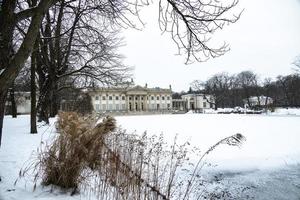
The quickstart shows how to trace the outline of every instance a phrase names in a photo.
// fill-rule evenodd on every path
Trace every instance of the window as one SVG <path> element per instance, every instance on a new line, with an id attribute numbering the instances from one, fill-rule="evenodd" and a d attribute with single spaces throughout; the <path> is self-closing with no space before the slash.
<path id="1" fill-rule="evenodd" d="M 109 100 L 112 100 L 112 96 L 109 96 Z"/>
<path id="2" fill-rule="evenodd" d="M 122 100 L 125 100 L 125 96 L 122 96 Z"/>
<path id="3" fill-rule="evenodd" d="M 162 96 L 162 100 L 165 100 L 165 98 L 166 97 Z"/>
<path id="4" fill-rule="evenodd" d="M 95 96 L 95 100 L 99 100 L 99 96 Z"/>
<path id="5" fill-rule="evenodd" d="M 144 100 L 143 96 L 142 98 L 141 96 L 141 100 Z"/>
<path id="6" fill-rule="evenodd" d="M 132 100 L 131 96 L 130 98 L 129 96 L 129 100 Z"/>
<path id="7" fill-rule="evenodd" d="M 154 100 L 154 96 L 151 96 L 151 100 Z"/>
<path id="8" fill-rule="evenodd" d="M 167 109 L 170 110 L 170 104 L 167 104 Z"/>
<path id="9" fill-rule="evenodd" d="M 106 110 L 106 104 L 102 104 L 102 110 Z"/>
<path id="10" fill-rule="evenodd" d="M 119 104 L 116 104 L 116 110 L 119 110 Z"/>
<path id="11" fill-rule="evenodd" d="M 113 108 L 112 104 L 109 104 L 109 110 L 112 110 Z"/>
<path id="12" fill-rule="evenodd" d="M 25 99 L 26 100 L 30 100 L 30 96 L 26 96 Z"/>
<path id="13" fill-rule="evenodd" d="M 157 100 L 159 100 L 159 96 L 157 96 Z"/>
<path id="14" fill-rule="evenodd" d="M 170 100 L 170 96 L 167 96 L 167 100 Z"/>
<path id="15" fill-rule="evenodd" d="M 122 110 L 123 110 L 127 109 L 125 108 L 125 104 L 122 104 Z"/>
<path id="16" fill-rule="evenodd" d="M 135 100 L 138 100 L 138 97 L 135 97 Z"/>
<path id="17" fill-rule="evenodd" d="M 106 100 L 106 97 L 104 96 L 102 96 L 102 100 Z"/>
<path id="18" fill-rule="evenodd" d="M 116 96 L 115 99 L 118 100 L 119 100 L 119 96 Z"/>
<path id="19" fill-rule="evenodd" d="M 203 102 L 203 106 L 205 109 L 206 105 L 206 102 Z"/>
<path id="20" fill-rule="evenodd" d="M 96 104 L 96 111 L 99 111 L 100 109 L 100 105 L 98 104 Z"/>

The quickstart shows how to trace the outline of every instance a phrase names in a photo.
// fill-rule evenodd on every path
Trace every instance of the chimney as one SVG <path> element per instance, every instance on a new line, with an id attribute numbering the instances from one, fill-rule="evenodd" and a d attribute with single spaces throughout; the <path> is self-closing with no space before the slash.
<path id="1" fill-rule="evenodd" d="M 147 88 L 147 82 L 145 85 L 145 88 Z"/>
<path id="2" fill-rule="evenodd" d="M 171 91 L 172 89 L 171 84 L 170 83 L 169 88 Z"/>

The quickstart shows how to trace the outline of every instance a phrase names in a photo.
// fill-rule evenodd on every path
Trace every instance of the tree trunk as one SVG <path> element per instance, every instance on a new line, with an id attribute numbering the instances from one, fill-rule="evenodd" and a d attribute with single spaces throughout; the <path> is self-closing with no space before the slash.
<path id="1" fill-rule="evenodd" d="M 49 102 L 50 104 L 49 98 L 49 94 L 47 90 L 46 91 L 45 87 L 44 87 L 40 89 L 40 93 L 37 107 L 38 109 L 38 121 L 40 122 L 45 121 L 48 125 L 49 121 Z"/>
<path id="2" fill-rule="evenodd" d="M 30 118 L 31 124 L 30 133 L 35 134 L 33 133 L 37 133 L 36 118 L 37 113 L 36 106 L 36 85 L 35 81 L 36 63 L 36 51 L 33 51 L 31 58 L 31 120 Z M 35 49 L 39 48 L 38 47 L 38 42 L 36 41 L 35 45 Z"/>
<path id="3" fill-rule="evenodd" d="M 50 117 L 55 117 L 57 115 L 58 111 L 58 104 L 57 91 L 58 93 L 57 88 L 57 82 L 56 80 L 52 80 L 52 84 L 50 85 L 52 85 L 51 90 L 49 93 L 51 94 L 50 97 Z"/>
<path id="4" fill-rule="evenodd" d="M 7 93 L 7 89 L 6 91 L 0 93 L 0 147 L 1 145 L 2 134 L 3 122 L 5 110 L 5 105 Z"/>
<path id="5" fill-rule="evenodd" d="M 14 83 L 9 91 L 11 106 L 11 112 L 12 118 L 17 118 L 17 110 L 15 98 L 14 85 Z"/>

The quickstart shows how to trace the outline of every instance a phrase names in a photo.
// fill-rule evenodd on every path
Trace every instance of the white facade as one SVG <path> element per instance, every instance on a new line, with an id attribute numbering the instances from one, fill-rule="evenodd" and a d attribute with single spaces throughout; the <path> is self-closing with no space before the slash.
<path id="1" fill-rule="evenodd" d="M 96 112 L 119 112 L 142 111 L 157 111 L 172 110 L 172 93 L 171 88 L 167 89 L 157 88 L 147 88 L 147 86 L 143 87 L 139 86 L 133 86 L 135 87 L 121 88 L 100 88 L 89 92 L 92 100 L 92 104 Z"/>
<path id="2" fill-rule="evenodd" d="M 244 101 L 245 107 L 249 107 L 248 103 L 249 102 L 250 102 L 250 106 L 265 106 L 273 104 L 273 99 L 270 97 L 265 96 L 261 95 L 263 96 L 254 96 L 250 97 L 248 102 L 248 98 L 243 100 Z"/>
<path id="3" fill-rule="evenodd" d="M 214 99 L 211 95 L 197 94 L 185 94 L 187 95 L 182 95 L 182 97 L 181 97 L 186 103 L 186 109 L 189 110 L 200 110 L 200 112 L 202 112 L 206 109 L 214 108 L 214 103 L 215 103 Z"/>

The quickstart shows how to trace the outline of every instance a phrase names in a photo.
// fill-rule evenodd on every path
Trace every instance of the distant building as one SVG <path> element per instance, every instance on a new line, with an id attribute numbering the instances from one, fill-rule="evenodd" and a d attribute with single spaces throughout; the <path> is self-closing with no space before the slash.
<path id="1" fill-rule="evenodd" d="M 29 114 L 31 111 L 31 96 L 30 92 L 14 92 L 14 96 L 16 104 L 17 109 L 17 113 L 20 114 Z M 8 95 L 6 102 L 5 110 L 5 114 L 11 114 L 12 104 L 11 106 L 10 96 Z"/>
<path id="2" fill-rule="evenodd" d="M 262 106 L 262 107 L 267 106 L 273 104 L 273 99 L 270 97 L 265 96 L 261 95 L 262 96 L 252 96 L 248 98 L 250 99 L 243 99 L 244 105 L 245 107 L 249 107 Z M 249 104 L 250 102 L 250 106 Z"/>
<path id="3" fill-rule="evenodd" d="M 209 95 L 199 94 L 193 93 L 189 93 L 191 94 L 186 94 L 181 96 L 181 99 L 177 99 L 173 100 L 173 109 L 176 110 L 186 110 L 186 111 L 190 110 L 194 110 L 198 112 L 203 112 L 207 109 L 215 108 L 214 107 L 215 102 L 213 96 Z"/>
<path id="4" fill-rule="evenodd" d="M 139 86 L 132 86 L 120 88 L 101 88 L 88 92 L 92 100 L 92 104 L 96 112 L 129 112 L 152 111 L 172 111 L 172 94 L 171 85 L 169 88 L 165 89 L 157 87 L 153 88 L 148 88 L 146 83 L 145 87 Z"/>

